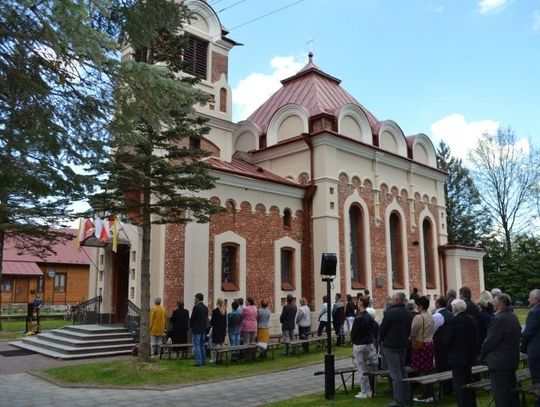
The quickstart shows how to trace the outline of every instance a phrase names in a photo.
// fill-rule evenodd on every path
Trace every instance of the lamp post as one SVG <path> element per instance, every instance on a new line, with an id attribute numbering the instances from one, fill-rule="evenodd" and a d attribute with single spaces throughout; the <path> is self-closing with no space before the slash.
<path id="1" fill-rule="evenodd" d="M 327 352 L 325 355 L 325 400 L 335 400 L 335 358 L 333 352 L 331 330 L 331 285 L 336 275 L 337 257 L 335 253 L 322 253 L 321 272 L 322 281 L 327 283 L 327 322 L 326 326 L 327 340 Z"/>

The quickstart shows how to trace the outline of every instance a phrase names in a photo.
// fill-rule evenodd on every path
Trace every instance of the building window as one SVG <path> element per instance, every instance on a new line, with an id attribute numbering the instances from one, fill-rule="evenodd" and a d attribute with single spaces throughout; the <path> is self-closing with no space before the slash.
<path id="1" fill-rule="evenodd" d="M 56 273 L 54 277 L 54 292 L 65 292 L 66 282 L 66 274 L 64 273 Z"/>
<path id="2" fill-rule="evenodd" d="M 295 289 L 294 274 L 295 276 L 294 261 L 294 249 L 290 248 L 281 248 L 281 289 L 285 291 L 292 291 Z"/>
<path id="3" fill-rule="evenodd" d="M 4 276 L 2 280 L 2 292 L 11 292 L 13 288 L 13 283 L 12 278 L 9 278 Z"/>
<path id="4" fill-rule="evenodd" d="M 432 224 L 430 220 L 426 218 L 422 223 L 423 243 L 423 251 L 425 271 L 426 281 L 426 287 L 432 289 L 436 288 L 435 273 L 435 262 L 433 254 L 434 243 L 433 240 L 433 233 Z"/>
<path id="5" fill-rule="evenodd" d="M 227 111 L 227 91 L 225 88 L 221 88 L 220 91 L 220 111 L 224 113 Z"/>
<path id="6" fill-rule="evenodd" d="M 136 261 L 136 251 L 132 251 L 131 259 L 133 263 L 134 262 Z"/>
<path id="7" fill-rule="evenodd" d="M 44 276 L 39 276 L 37 286 L 37 292 L 39 293 L 43 293 L 44 291 Z"/>
<path id="8" fill-rule="evenodd" d="M 201 145 L 201 141 L 200 138 L 190 137 L 189 140 L 189 148 L 192 150 L 200 149 Z"/>
<path id="9" fill-rule="evenodd" d="M 349 210 L 350 236 L 350 251 L 351 289 L 361 289 L 365 288 L 366 274 L 365 236 L 364 235 L 364 218 L 362 210 L 358 205 L 352 205 Z"/>
<path id="10" fill-rule="evenodd" d="M 222 290 L 225 291 L 235 291 L 239 290 L 239 245 L 231 243 L 222 244 L 222 261 L 221 268 Z"/>
<path id="11" fill-rule="evenodd" d="M 404 287 L 403 280 L 403 252 L 402 229 L 402 224 L 400 216 L 396 211 L 391 213 L 389 221 L 390 227 L 389 233 L 390 233 L 391 268 L 392 272 L 392 283 L 394 289 L 401 289 Z"/>
<path id="12" fill-rule="evenodd" d="M 207 79 L 208 42 L 191 35 L 188 38 L 188 42 L 184 52 L 184 72 L 185 72 L 199 78 L 203 79 Z"/>
<path id="13" fill-rule="evenodd" d="M 104 255 L 102 254 L 100 255 L 100 259 L 99 263 L 100 265 L 104 265 Z"/>
<path id="14" fill-rule="evenodd" d="M 135 280 L 135 272 L 136 274 L 135 268 L 132 268 L 131 271 L 131 280 Z"/>
<path id="15" fill-rule="evenodd" d="M 132 287 L 130 289 L 130 299 L 134 299 L 135 297 L 135 289 L 136 288 Z"/>
<path id="16" fill-rule="evenodd" d="M 288 228 L 287 229 L 291 227 L 291 212 L 289 209 L 285 209 L 284 211 L 283 218 L 283 224 L 284 228 Z"/>

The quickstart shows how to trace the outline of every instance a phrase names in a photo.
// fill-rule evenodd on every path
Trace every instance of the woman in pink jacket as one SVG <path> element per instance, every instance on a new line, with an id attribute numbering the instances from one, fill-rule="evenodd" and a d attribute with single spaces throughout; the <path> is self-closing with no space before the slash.
<path id="1" fill-rule="evenodd" d="M 249 344 L 254 343 L 256 339 L 257 327 L 257 309 L 254 303 L 253 298 L 249 297 L 246 299 L 247 305 L 242 308 L 242 324 L 241 329 L 243 344 Z"/>

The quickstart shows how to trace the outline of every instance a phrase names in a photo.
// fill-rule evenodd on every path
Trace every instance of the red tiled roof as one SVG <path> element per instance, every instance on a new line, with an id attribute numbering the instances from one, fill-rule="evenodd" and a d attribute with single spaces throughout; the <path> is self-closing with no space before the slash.
<path id="1" fill-rule="evenodd" d="M 304 188 L 304 187 L 293 181 L 275 174 L 255 165 L 246 162 L 242 160 L 233 158 L 231 162 L 223 161 L 214 157 L 210 157 L 207 161 L 214 170 L 225 172 L 234 174 L 249 178 L 252 178 L 264 181 L 300 188 Z"/>
<path id="2" fill-rule="evenodd" d="M 52 244 L 52 248 L 56 254 L 50 254 L 45 258 L 41 258 L 15 246 L 15 241 L 11 238 L 7 238 L 4 246 L 3 261 L 47 263 L 66 264 L 78 264 L 89 265 L 90 261 L 85 253 L 76 249 L 76 238 L 78 231 L 75 229 L 62 229 L 63 232 L 72 234 L 74 238 L 63 243 Z"/>
<path id="3" fill-rule="evenodd" d="M 310 118 L 324 112 L 335 116 L 341 107 L 346 104 L 354 104 L 363 110 L 372 127 L 379 121 L 353 97 L 339 85 L 340 80 L 327 74 L 315 65 L 310 57 L 308 64 L 293 76 L 282 80 L 283 86 L 253 113 L 247 119 L 260 128 L 262 133 L 266 133 L 270 121 L 277 110 L 288 104 L 295 104 L 304 108 Z"/>
<path id="4" fill-rule="evenodd" d="M 43 275 L 43 272 L 35 262 L 21 261 L 2 261 L 2 275 L 17 275 L 34 276 L 38 276 Z"/>

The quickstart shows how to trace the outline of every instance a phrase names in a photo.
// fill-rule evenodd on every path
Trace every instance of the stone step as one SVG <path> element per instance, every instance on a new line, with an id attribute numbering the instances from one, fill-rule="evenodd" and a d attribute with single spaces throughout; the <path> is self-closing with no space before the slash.
<path id="1" fill-rule="evenodd" d="M 31 351 L 50 357 L 67 360 L 72 359 L 90 358 L 97 357 L 102 357 L 122 355 L 126 355 L 131 354 L 131 349 L 129 350 L 98 351 L 81 354 L 69 354 L 61 353 L 56 351 L 31 344 L 25 343 L 21 341 L 15 342 L 10 342 L 10 345 L 23 349 Z"/>
<path id="2" fill-rule="evenodd" d="M 129 331 L 125 330 L 121 332 L 111 333 L 95 333 L 84 331 L 86 332 L 69 329 L 61 328 L 53 331 L 55 335 L 56 335 L 77 340 L 95 340 L 100 339 L 104 340 L 115 339 L 131 339 L 133 336 Z"/>
<path id="3" fill-rule="evenodd" d="M 44 348 L 52 351 L 65 354 L 82 354 L 82 355 L 90 353 L 114 351 L 118 350 L 123 351 L 131 351 L 134 343 L 108 345 L 86 346 L 71 346 L 40 339 L 39 337 L 26 337 L 22 339 L 22 343 Z"/>
<path id="4" fill-rule="evenodd" d="M 94 334 L 98 335 L 113 334 L 117 334 L 122 333 L 129 332 L 127 329 L 121 326 L 97 325 L 69 325 L 62 327 L 62 329 L 83 334 Z"/>
<path id="5" fill-rule="evenodd" d="M 53 331 L 40 334 L 36 337 L 42 340 L 65 345 L 77 347 L 82 346 L 104 346 L 120 344 L 128 344 L 133 345 L 134 341 L 131 335 L 110 339 L 91 337 L 74 337 L 59 335 L 57 331 Z"/>

